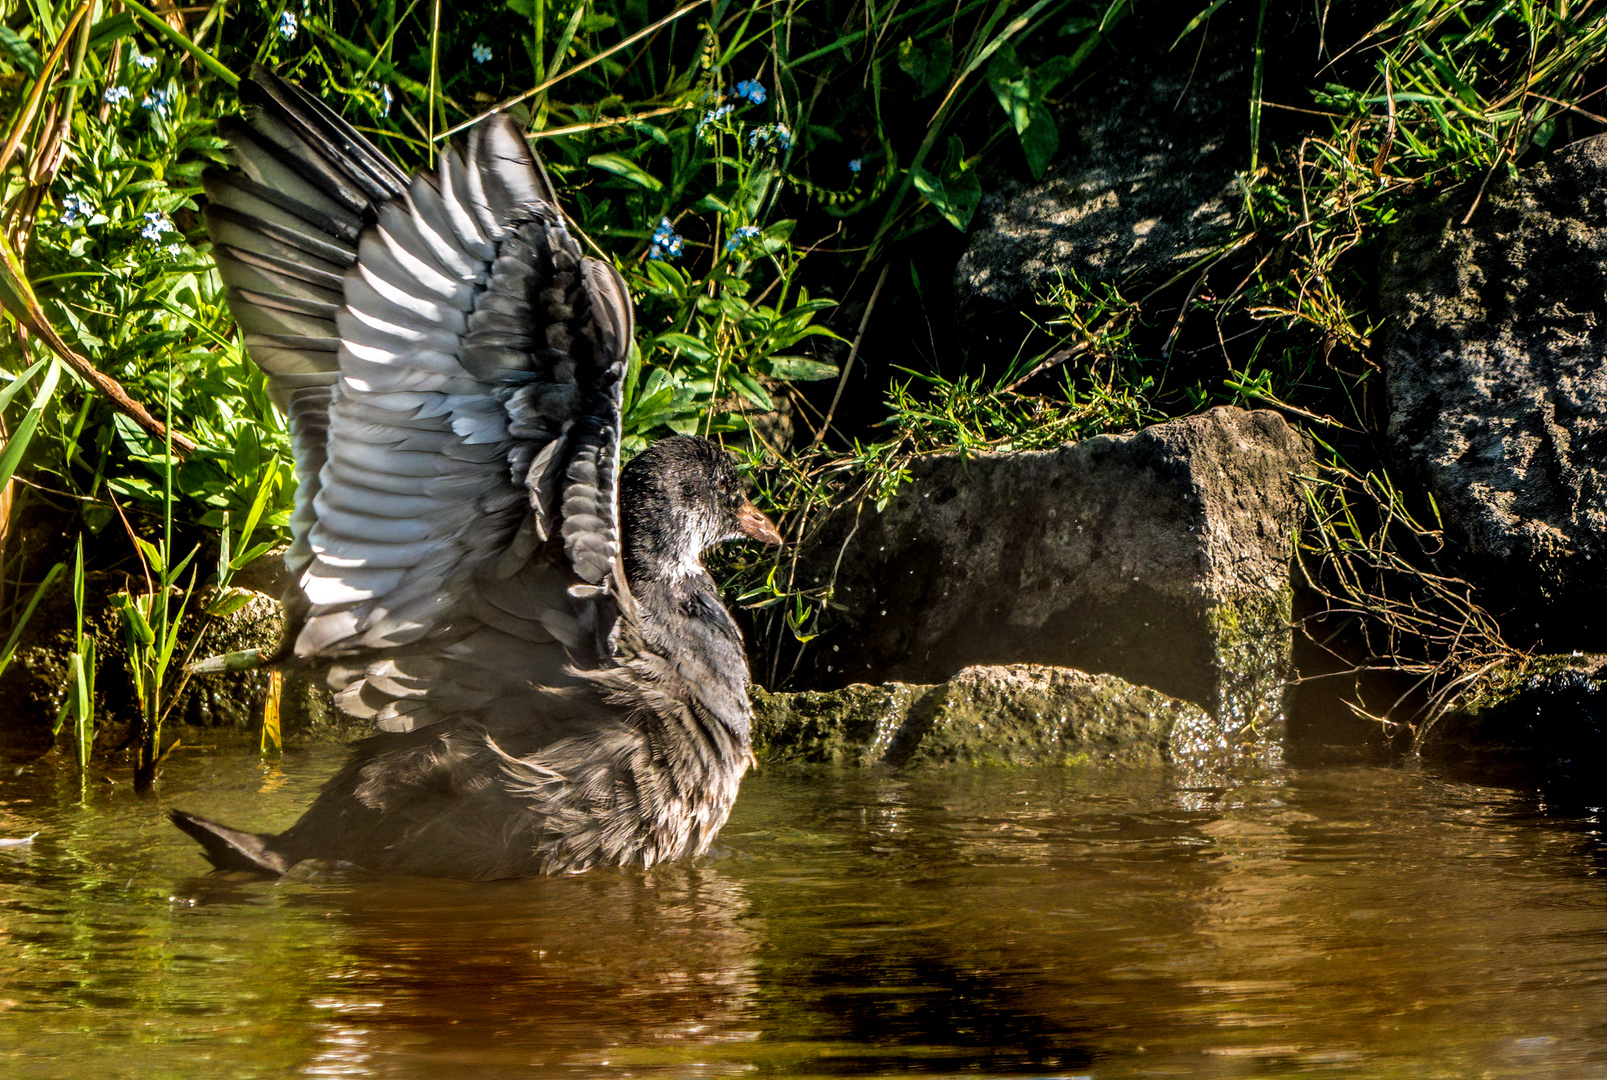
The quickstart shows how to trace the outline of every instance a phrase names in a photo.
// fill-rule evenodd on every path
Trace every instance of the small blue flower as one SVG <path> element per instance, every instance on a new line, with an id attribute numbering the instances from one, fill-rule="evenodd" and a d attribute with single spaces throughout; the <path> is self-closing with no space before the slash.
<path id="1" fill-rule="evenodd" d="M 141 107 L 150 110 L 156 115 L 165 117 L 170 114 L 172 103 L 172 91 L 163 89 L 153 89 L 144 99 L 141 103 Z"/>
<path id="2" fill-rule="evenodd" d="M 748 225 L 739 228 L 733 232 L 724 249 L 729 253 L 735 252 L 761 237 L 762 233 L 756 226 Z"/>
<path id="3" fill-rule="evenodd" d="M 291 41 L 297 36 L 298 28 L 298 20 L 296 15 L 288 10 L 281 13 L 278 25 L 278 32 L 284 40 Z"/>
<path id="4" fill-rule="evenodd" d="M 76 193 L 72 193 L 65 196 L 62 203 L 60 218 L 61 223 L 68 227 L 75 227 L 93 216 L 95 209 L 94 205 L 86 198 Z"/>
<path id="5" fill-rule="evenodd" d="M 144 214 L 145 225 L 141 228 L 140 235 L 144 238 L 154 242 L 159 241 L 162 235 L 173 230 L 173 226 L 161 212 L 151 211 Z"/>
<path id="6" fill-rule="evenodd" d="M 850 172 L 857 175 L 862 171 L 862 159 L 856 157 L 848 162 L 847 167 Z"/>
<path id="7" fill-rule="evenodd" d="M 153 69 L 157 66 L 158 61 L 155 57 L 143 55 L 136 51 L 131 52 L 131 60 L 134 65 L 142 70 L 148 71 Z"/>
<path id="8" fill-rule="evenodd" d="M 786 125 L 779 123 L 756 128 L 749 133 L 748 141 L 750 151 L 756 150 L 763 146 L 772 146 L 778 151 L 785 151 L 791 147 L 791 134 Z"/>
<path id="9" fill-rule="evenodd" d="M 132 91 L 126 86 L 111 86 L 104 92 L 103 99 L 108 104 L 116 105 L 130 98 Z"/>
<path id="10" fill-rule="evenodd" d="M 482 43 L 475 43 L 471 49 L 471 55 L 475 62 L 483 64 L 492 59 L 493 53 L 490 47 Z"/>
<path id="11" fill-rule="evenodd" d="M 762 104 L 766 99 L 766 92 L 761 83 L 754 79 L 740 81 L 734 88 L 733 93 L 735 97 L 744 99 L 753 104 Z"/>
<path id="12" fill-rule="evenodd" d="M 683 252 L 683 238 L 675 233 L 673 224 L 666 218 L 661 218 L 660 223 L 655 229 L 650 242 L 648 258 L 655 261 L 678 258 Z"/>
<path id="13" fill-rule="evenodd" d="M 718 122 L 733 111 L 733 107 L 729 105 L 723 105 L 705 114 L 696 125 L 696 134 L 701 138 L 709 126 Z"/>

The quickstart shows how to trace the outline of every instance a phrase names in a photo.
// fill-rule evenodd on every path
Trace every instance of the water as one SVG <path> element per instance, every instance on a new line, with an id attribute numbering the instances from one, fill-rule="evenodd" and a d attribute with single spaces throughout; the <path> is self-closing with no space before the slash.
<path id="1" fill-rule="evenodd" d="M 1385 768 L 1281 769 L 1219 787 L 1183 788 L 1166 775 L 1071 770 L 962 772 L 904 778 L 870 773 L 750 776 L 717 855 L 695 865 L 481 886 L 401 880 L 259 882 L 206 875 L 197 848 L 161 818 L 167 804 L 267 828 L 290 823 L 340 756 L 326 747 L 265 764 L 239 750 L 178 753 L 153 800 L 98 782 L 81 803 L 75 782 L 45 765 L 0 781 L 0 838 L 41 833 L 30 847 L 0 849 L 0 1077 L 619 1077 L 953 1075 L 1136 1077 L 1607 1077 L 1607 885 L 1600 809 L 1547 807 L 1539 796 Z"/>

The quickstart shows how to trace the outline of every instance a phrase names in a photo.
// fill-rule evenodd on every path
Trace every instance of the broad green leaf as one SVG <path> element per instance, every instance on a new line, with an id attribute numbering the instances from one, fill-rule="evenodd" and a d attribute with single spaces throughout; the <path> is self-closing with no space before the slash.
<path id="1" fill-rule="evenodd" d="M 940 177 L 923 168 L 914 168 L 912 172 L 914 186 L 949 223 L 962 232 L 966 229 L 982 197 L 981 183 L 974 170 L 964 169 L 959 140 L 954 136 L 950 141 L 950 161 L 944 176 Z"/>
<path id="2" fill-rule="evenodd" d="M 587 160 L 590 165 L 630 181 L 648 190 L 657 192 L 663 189 L 663 183 L 622 155 L 614 153 L 592 154 Z"/>
<path id="3" fill-rule="evenodd" d="M 134 542 L 145 558 L 152 571 L 160 574 L 165 568 L 165 560 L 159 547 L 135 535 Z"/>
<path id="4" fill-rule="evenodd" d="M 774 411 L 775 404 L 761 384 L 751 376 L 742 372 L 731 372 L 730 377 L 744 397 L 757 407 L 766 411 Z"/>
<path id="5" fill-rule="evenodd" d="M 205 609 L 207 615 L 218 618 L 225 617 L 238 611 L 247 605 L 252 600 L 252 592 L 243 589 L 229 588 L 220 591 L 207 605 Z"/>
<path id="6" fill-rule="evenodd" d="M 1041 179 L 1047 167 L 1053 159 L 1059 148 L 1059 136 L 1057 124 L 1048 109 L 1041 106 L 1034 110 L 1030 125 L 1018 135 L 1030 172 L 1035 180 Z"/>
<path id="7" fill-rule="evenodd" d="M 41 58 L 35 49 L 14 31 L 0 23 L 0 52 L 3 52 L 13 65 L 22 69 L 32 78 L 38 78 L 41 65 Z"/>
<path id="8" fill-rule="evenodd" d="M 840 373 L 837 365 L 799 356 L 772 356 L 765 362 L 772 377 L 789 381 L 817 381 L 832 378 Z"/>
<path id="9" fill-rule="evenodd" d="M 899 68 L 917 84 L 917 98 L 924 98 L 935 92 L 945 84 L 953 66 L 953 46 L 947 37 L 935 39 L 923 47 L 912 38 L 907 38 L 899 47 L 898 60 Z"/>
<path id="10" fill-rule="evenodd" d="M 91 29 L 88 46 L 90 51 L 94 51 L 104 44 L 129 36 L 134 30 L 136 23 L 134 17 L 124 12 L 100 19 Z"/>

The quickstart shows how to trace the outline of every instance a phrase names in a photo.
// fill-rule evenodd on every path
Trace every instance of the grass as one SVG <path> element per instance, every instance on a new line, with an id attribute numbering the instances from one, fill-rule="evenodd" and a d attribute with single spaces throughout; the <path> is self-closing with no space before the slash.
<path id="1" fill-rule="evenodd" d="M 145 768 L 160 756 L 159 720 L 179 681 L 176 595 L 228 596 L 228 577 L 286 533 L 294 485 L 286 432 L 230 322 L 198 219 L 201 171 L 224 158 L 215 123 L 239 109 L 233 80 L 253 62 L 268 63 L 336 102 L 348 118 L 409 167 L 429 163 L 444 138 L 500 107 L 530 130 L 587 245 L 624 271 L 640 311 L 627 385 L 627 450 L 668 431 L 714 434 L 745 450 L 761 493 L 802 541 L 832 503 L 859 498 L 885 506 L 917 454 L 1033 448 L 1228 404 L 1277 408 L 1323 446 L 1304 555 L 1336 618 L 1354 619 L 1370 637 L 1364 663 L 1407 664 L 1438 686 L 1505 646 L 1471 589 L 1445 567 L 1433 513 L 1399 490 L 1382 467 L 1372 258 L 1403 206 L 1456 186 L 1474 213 L 1482 191 L 1546 149 L 1601 127 L 1589 98 L 1607 47 L 1599 3 L 1545 6 L 1519 0 L 1419 0 L 1306 11 L 1221 0 L 1178 11 L 1121 0 L 701 0 L 672 8 L 639 0 L 515 0 L 482 4 L 229 0 L 186 8 L 21 0 L 0 17 L 1 259 L 0 410 L 10 535 L 33 519 L 82 542 L 87 572 L 123 578 L 144 720 L 131 739 Z M 956 327 L 945 279 L 988 186 L 1045 176 L 1075 141 L 1075 117 L 1136 59 L 1185 71 L 1208 56 L 1245 66 L 1243 114 L 1250 119 L 1237 222 L 1209 254 L 1165 282 L 1064 278 L 984 344 Z M 789 564 L 744 553 L 730 571 L 765 635 L 807 640 L 829 625 L 830 589 L 796 589 Z M 60 556 L 10 545 L 0 568 L 0 627 L 21 627 Z M 778 408 L 797 429 L 794 449 L 771 443 Z M 1299 43 L 1313 45 L 1311 62 L 1267 64 Z"/>

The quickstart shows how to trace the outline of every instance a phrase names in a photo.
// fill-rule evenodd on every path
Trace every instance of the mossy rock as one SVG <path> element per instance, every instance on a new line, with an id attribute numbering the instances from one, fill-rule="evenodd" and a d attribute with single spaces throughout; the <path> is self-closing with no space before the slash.
<path id="1" fill-rule="evenodd" d="M 854 684 L 840 690 L 777 694 L 755 689 L 754 747 L 761 762 L 858 766 L 881 764 L 902 768 L 1103 763 L 1124 766 L 1154 766 L 1178 759 L 1180 749 L 1192 760 L 1201 747 L 1226 747 L 1215 720 L 1197 706 L 1115 677 L 1044 665 L 970 666 L 942 684 Z"/>
<path id="2" fill-rule="evenodd" d="M 1484 674 L 1458 707 L 1437 721 L 1422 737 L 1423 755 L 1435 761 L 1471 761 L 1500 766 L 1593 767 L 1607 751 L 1607 655 L 1582 653 L 1523 658 Z"/>

